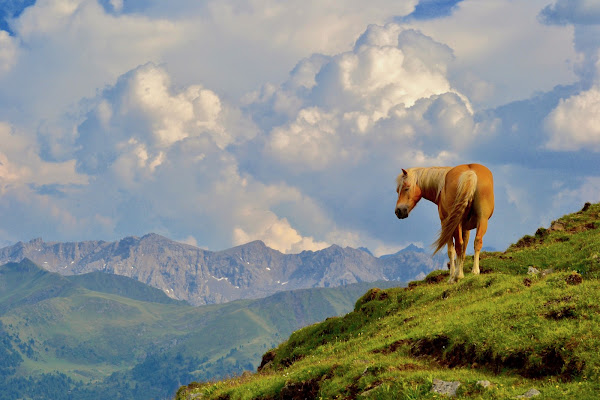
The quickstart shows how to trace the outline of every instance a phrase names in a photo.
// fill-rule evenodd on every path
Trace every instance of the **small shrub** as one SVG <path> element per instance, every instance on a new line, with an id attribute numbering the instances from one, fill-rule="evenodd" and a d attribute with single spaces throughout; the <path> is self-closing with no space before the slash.
<path id="1" fill-rule="evenodd" d="M 537 238 L 543 238 L 547 236 L 549 232 L 548 229 L 541 227 L 536 231 L 535 236 Z"/>

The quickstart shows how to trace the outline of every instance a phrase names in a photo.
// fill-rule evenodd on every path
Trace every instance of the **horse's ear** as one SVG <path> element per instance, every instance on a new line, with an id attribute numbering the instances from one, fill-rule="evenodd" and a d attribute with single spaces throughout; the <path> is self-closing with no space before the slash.
<path id="1" fill-rule="evenodd" d="M 404 169 L 402 169 L 404 177 L 407 177 L 408 174 L 406 170 Z"/>

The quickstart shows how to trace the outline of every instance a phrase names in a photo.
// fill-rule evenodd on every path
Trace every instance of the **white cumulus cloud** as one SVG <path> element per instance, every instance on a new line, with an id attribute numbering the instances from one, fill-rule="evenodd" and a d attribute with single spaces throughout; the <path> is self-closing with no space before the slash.
<path id="1" fill-rule="evenodd" d="M 416 19 L 405 23 L 453 49 L 456 59 L 449 72 L 451 82 L 462 92 L 467 94 L 477 109 L 499 106 L 508 102 L 528 98 L 537 92 L 551 90 L 555 85 L 571 83 L 577 80 L 572 67 L 578 56 L 573 47 L 573 29 L 540 23 L 537 17 L 543 7 L 548 6 L 549 0 L 514 1 L 510 0 L 488 0 L 484 1 L 462 1 L 457 3 L 450 17 L 432 19 L 423 21 Z"/>
<path id="2" fill-rule="evenodd" d="M 264 121 L 263 129 L 271 129 L 265 148 L 266 152 L 280 163 L 296 170 L 323 170 L 332 165 L 358 166 L 370 152 L 389 152 L 390 147 L 405 154 L 417 150 L 425 150 L 435 157 L 442 151 L 464 147 L 465 140 L 476 132 L 470 103 L 466 97 L 453 89 L 447 77 L 448 64 L 453 60 L 451 49 L 412 29 L 406 29 L 397 24 L 391 23 L 384 26 L 370 25 L 357 41 L 353 50 L 328 57 L 321 55 L 302 60 L 291 73 L 289 80 L 278 87 L 267 86 L 250 98 L 252 107 L 263 108 L 266 114 L 279 114 L 283 124 L 278 125 L 272 121 Z"/>
<path id="3" fill-rule="evenodd" d="M 558 105 L 547 117 L 545 121 L 545 127 L 549 135 L 549 139 L 545 146 L 549 149 L 559 151 L 575 151 L 583 149 L 600 152 L 600 87 L 596 86 L 588 90 L 570 97 L 566 99 L 562 99 Z"/>
<path id="4" fill-rule="evenodd" d="M 164 60 L 164 52 L 185 39 L 186 25 L 164 19 L 148 17 L 140 14 L 118 15 L 107 14 L 96 0 L 37 0 L 33 6 L 25 8 L 22 14 L 10 23 L 15 36 L 12 41 L 19 44 L 17 57 L 9 57 L 16 61 L 8 73 L 0 75 L 4 96 L 8 96 L 11 103 L 20 105 L 19 112 L 25 114 L 20 117 L 27 121 L 33 117 L 45 119 L 55 118 L 67 108 L 71 107 L 83 98 L 93 96 L 97 90 L 109 84 L 126 71 L 150 61 L 158 63 Z M 6 57 L 7 39 L 0 34 L 0 65 Z"/>
<path id="5" fill-rule="evenodd" d="M 92 174 L 100 173 L 114 165 L 114 169 L 133 178 L 138 170 L 140 177 L 146 176 L 167 160 L 168 149 L 176 143 L 189 138 L 204 136 L 210 139 L 218 148 L 223 149 L 234 142 L 247 139 L 256 133 L 250 121 L 244 121 L 240 113 L 229 105 L 223 103 L 216 93 L 199 85 L 193 85 L 180 89 L 174 89 L 166 69 L 150 63 L 139 67 L 123 75 L 114 86 L 105 89 L 84 121 L 77 128 L 78 136 L 76 140 L 78 166 L 81 171 Z"/>
<path id="6" fill-rule="evenodd" d="M 263 241 L 267 246 L 285 253 L 298 253 L 305 250 L 317 251 L 329 246 L 329 243 L 316 241 L 313 237 L 304 237 L 299 234 L 297 230 L 292 227 L 286 218 L 278 218 L 273 212 L 263 212 L 255 215 L 257 219 L 256 223 L 247 226 L 246 230 L 241 227 L 235 227 L 233 231 L 233 244 L 238 245 L 247 243 L 253 240 L 259 239 Z M 250 212 L 256 214 L 256 210 L 247 210 Z"/>
<path id="7" fill-rule="evenodd" d="M 64 164 L 73 167 L 76 159 L 78 172 L 92 176 L 88 183 L 79 187 L 68 200 L 88 205 L 82 212 L 107 221 L 106 228 L 139 234 L 152 230 L 170 236 L 199 238 L 200 242 L 213 248 L 219 243 L 239 244 L 259 239 L 281 252 L 298 252 L 306 249 L 317 250 L 330 244 L 313 236 L 325 237 L 336 226 L 312 199 L 285 183 L 263 183 L 240 170 L 239 164 L 231 149 L 254 138 L 258 131 L 250 119 L 239 110 L 219 97 L 216 93 L 197 84 L 176 88 L 164 67 L 149 63 L 123 74 L 114 84 L 104 89 L 97 97 L 87 102 L 89 110 L 76 128 L 72 158 Z M 70 218 L 78 223 L 66 225 L 76 231 L 89 229 L 92 220 L 76 213 Z M 292 209 L 297 218 L 278 216 L 282 209 Z M 318 123 L 319 115 L 305 115 L 308 124 Z M 46 201 L 61 210 L 70 210 L 57 205 L 50 196 Z M 111 202 L 99 201 L 98 192 Z M 310 235 L 302 234 L 308 229 L 315 233 Z"/>
<path id="8" fill-rule="evenodd" d="M 394 251 L 411 242 L 429 245 L 440 223 L 434 205 L 421 203 L 409 221 L 399 222 L 394 215 L 394 179 L 401 168 L 481 162 L 491 167 L 497 180 L 497 209 L 485 241 L 499 246 L 537 228 L 540 221 L 580 208 L 579 200 L 597 194 L 597 176 L 581 177 L 581 171 L 594 174 L 600 147 L 597 117 L 599 84 L 599 28 L 596 3 L 582 0 L 495 0 L 458 2 L 449 10 L 438 1 L 421 4 L 447 13 L 403 18 L 414 10 L 418 0 L 332 1 L 304 0 L 209 0 L 205 1 L 39 0 L 8 22 L 11 33 L 0 32 L 0 198 L 0 243 L 42 236 L 49 240 L 113 239 L 154 232 L 217 250 L 257 238 L 286 253 L 332 245 L 367 246 L 378 254 Z"/>

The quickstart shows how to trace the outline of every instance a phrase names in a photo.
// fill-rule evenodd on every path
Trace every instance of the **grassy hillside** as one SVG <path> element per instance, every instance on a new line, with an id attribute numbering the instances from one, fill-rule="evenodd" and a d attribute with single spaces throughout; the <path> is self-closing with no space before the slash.
<path id="1" fill-rule="evenodd" d="M 144 284 L 138 281 L 128 277 L 97 271 L 85 274 L 66 276 L 66 278 L 77 285 L 93 291 L 108 293 L 117 295 L 142 301 L 168 304 L 185 303 L 182 301 L 176 300 L 169 297 L 161 290 Z"/>
<path id="2" fill-rule="evenodd" d="M 473 399 L 505 399 L 519 397 L 535 387 L 541 394 L 535 399 L 597 399 L 600 387 L 600 204 L 587 204 L 582 210 L 555 221 L 549 229 L 540 228 L 533 236 L 526 236 L 504 252 L 486 253 L 482 260 L 482 274 L 477 276 L 467 273 L 465 279 L 454 285 L 447 284 L 447 272 L 434 272 L 422 281 L 410 283 L 409 287 L 369 291 L 357 301 L 353 312 L 296 331 L 280 346 L 266 353 L 259 372 L 220 382 L 194 383 L 180 389 L 177 399 L 272 399 L 329 398 L 356 399 L 434 399 L 443 397 L 431 391 L 434 379 L 460 382 L 456 398 Z M 488 388 L 480 385 L 478 381 L 490 381 Z"/>
<path id="3" fill-rule="evenodd" d="M 263 353 L 301 326 L 346 312 L 351 309 L 356 298 L 371 286 L 365 284 L 343 288 L 304 290 L 278 294 L 266 299 L 239 301 L 218 305 L 193 307 L 183 302 L 173 301 L 155 289 L 147 287 L 132 279 L 95 273 L 76 277 L 65 277 L 45 271 L 26 259 L 19 263 L 11 263 L 0 267 L 0 399 L 29 398 L 60 399 L 126 399 L 171 398 L 181 384 L 193 380 L 229 376 L 256 368 Z"/>
<path id="4" fill-rule="evenodd" d="M 68 280 L 56 274 L 51 273 L 40 268 L 27 259 L 20 263 L 10 263 L 0 267 L 0 315 L 8 310 L 29 304 L 34 304 L 58 296 L 68 296 L 76 291 L 76 285 L 74 285 Z"/>

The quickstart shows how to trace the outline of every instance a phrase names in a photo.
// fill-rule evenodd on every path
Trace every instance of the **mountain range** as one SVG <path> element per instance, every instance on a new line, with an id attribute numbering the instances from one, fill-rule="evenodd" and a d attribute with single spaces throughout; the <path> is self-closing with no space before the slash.
<path id="1" fill-rule="evenodd" d="M 161 290 L 173 299 L 186 301 L 193 305 L 216 304 L 241 299 L 253 299 L 266 297 L 278 292 L 298 289 L 341 286 L 361 282 L 386 281 L 408 281 L 419 278 L 436 269 L 445 268 L 446 255 L 431 256 L 422 249 L 412 246 L 397 253 L 376 258 L 366 249 L 343 248 L 335 245 L 319 251 L 304 251 L 298 254 L 284 254 L 268 247 L 261 241 L 256 241 L 222 251 L 210 251 L 174 241 L 153 232 L 142 237 L 127 237 L 117 241 L 46 242 L 39 238 L 0 249 L 0 265 L 29 259 L 46 270 L 63 275 L 77 275 L 97 271 L 106 272 L 131 278 Z"/>

